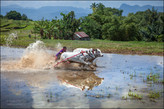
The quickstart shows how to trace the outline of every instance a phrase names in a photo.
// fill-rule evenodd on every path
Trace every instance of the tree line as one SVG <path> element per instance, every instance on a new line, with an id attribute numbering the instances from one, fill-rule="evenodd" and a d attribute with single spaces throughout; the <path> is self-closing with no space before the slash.
<path id="1" fill-rule="evenodd" d="M 81 25 L 80 25 L 83 31 L 84 31 L 88 34 L 93 38 L 104 39 L 122 41 L 164 41 L 164 28 L 163 30 L 164 24 L 164 14 L 160 12 L 157 12 L 154 8 L 150 9 L 152 10 L 148 9 L 146 11 L 134 13 L 129 13 L 128 16 L 122 16 L 122 14 L 123 10 L 119 10 L 114 8 L 106 7 L 101 3 L 98 4 L 94 3 L 91 6 L 93 13 L 83 18 L 82 19 Z"/>
<path id="2" fill-rule="evenodd" d="M 72 11 L 67 14 L 60 13 L 60 15 L 64 18 L 60 19 L 57 19 L 57 17 L 51 21 L 45 20 L 44 21 L 44 17 L 42 20 L 38 21 L 36 21 L 34 25 L 36 26 L 33 28 L 33 32 L 35 33 L 39 33 L 41 37 L 41 38 L 46 39 L 51 39 L 52 36 L 54 40 L 55 39 L 66 39 L 64 40 L 72 39 L 73 41 L 73 34 L 77 31 L 79 30 L 80 23 L 80 19 L 75 19 L 75 16 L 74 11 Z"/>
<path id="3" fill-rule="evenodd" d="M 20 15 L 22 14 L 16 11 L 9 11 L 11 12 L 7 12 L 5 16 L 1 15 L 0 14 L 0 18 L 4 18 L 16 20 L 29 20 L 33 21 L 30 19 L 28 19 L 27 15 L 25 14 Z"/>
<path id="4" fill-rule="evenodd" d="M 147 11 L 141 11 L 134 14 L 135 13 L 129 13 L 128 16 L 122 16 L 122 14 L 123 10 L 119 10 L 114 8 L 108 7 L 106 7 L 101 3 L 98 4 L 94 3 L 91 6 L 93 13 L 87 16 L 76 19 L 75 16 L 74 12 L 72 11 L 67 14 L 65 14 L 61 13 L 61 14 L 63 18 L 61 19 L 54 19 L 51 21 L 46 20 L 42 19 L 43 20 L 35 22 L 34 32 L 40 34 L 41 38 L 47 38 L 51 39 L 52 36 L 55 39 L 73 39 L 73 36 L 74 32 L 79 31 L 83 31 L 88 34 L 91 38 L 96 39 L 104 39 L 116 41 L 164 41 L 164 16 L 162 12 L 158 12 L 154 8 L 150 9 L 145 10 Z"/>
<path id="5" fill-rule="evenodd" d="M 73 36 L 74 32 L 79 31 L 83 31 L 87 34 L 88 34 L 90 38 L 95 39 L 100 39 L 104 40 L 105 38 L 106 40 L 121 41 L 164 41 L 164 13 L 162 12 L 158 12 L 154 8 L 150 9 L 145 10 L 147 11 L 140 11 L 134 14 L 135 13 L 129 13 L 128 16 L 122 16 L 122 14 L 123 10 L 115 9 L 117 8 L 106 7 L 101 3 L 95 4 L 97 3 L 91 3 L 93 4 L 89 7 L 91 8 L 93 12 L 87 16 L 77 19 L 76 20 L 74 11 L 69 12 L 68 14 L 60 13 L 61 17 L 63 18 L 59 19 L 56 17 L 50 21 L 43 18 L 39 21 L 35 21 L 34 23 L 34 27 L 32 32 L 36 34 L 40 34 L 41 39 L 62 39 L 69 40 L 69 39 L 73 40 Z"/>

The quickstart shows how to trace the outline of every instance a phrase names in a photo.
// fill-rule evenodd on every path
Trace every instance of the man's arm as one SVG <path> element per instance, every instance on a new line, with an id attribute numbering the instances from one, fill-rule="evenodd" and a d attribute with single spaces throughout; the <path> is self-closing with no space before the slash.
<path id="1" fill-rule="evenodd" d="M 62 54 L 63 52 L 63 48 L 62 51 L 61 49 L 59 53 Z"/>

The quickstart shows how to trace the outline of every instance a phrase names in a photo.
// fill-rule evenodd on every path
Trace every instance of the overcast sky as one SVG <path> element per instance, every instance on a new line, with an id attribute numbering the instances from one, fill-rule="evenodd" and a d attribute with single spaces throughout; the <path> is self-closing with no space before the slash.
<path id="1" fill-rule="evenodd" d="M 35 1 L 37 0 L 33 1 L 32 0 L 30 1 L 14 1 L 16 0 L 4 1 L 5 0 L 1 1 L 1 6 L 16 5 L 18 5 L 24 7 L 35 8 L 39 8 L 45 6 L 70 6 L 84 8 L 90 8 L 90 6 L 93 2 L 100 3 L 100 1 Z M 141 6 L 146 5 L 159 6 L 163 6 L 163 2 L 162 0 L 146 1 L 145 0 L 141 1 L 134 1 L 130 0 L 132 1 L 102 1 L 102 2 L 105 6 L 115 8 L 119 8 L 121 4 L 126 3 L 124 4 L 133 5 L 137 5 Z"/>

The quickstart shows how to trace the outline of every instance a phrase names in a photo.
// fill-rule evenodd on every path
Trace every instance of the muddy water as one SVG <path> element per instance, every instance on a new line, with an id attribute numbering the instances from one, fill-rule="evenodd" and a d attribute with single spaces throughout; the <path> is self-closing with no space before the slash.
<path id="1" fill-rule="evenodd" d="M 104 57 L 98 58 L 97 63 L 98 67 L 93 71 L 84 71 L 76 69 L 68 69 L 64 70 L 56 69 L 45 70 L 40 68 L 21 68 L 21 69 L 13 67 L 15 64 L 19 62 L 24 53 L 25 49 L 13 48 L 1 47 L 1 107 L 18 107 L 37 108 L 41 107 L 46 108 L 56 108 L 60 107 L 69 108 L 75 107 L 78 108 L 91 108 L 95 107 L 100 108 L 139 108 L 152 107 L 156 108 L 159 107 L 163 108 L 163 83 L 159 81 L 163 80 L 163 57 L 159 56 L 150 56 L 128 55 L 108 54 L 104 54 Z M 148 81 L 147 77 L 150 73 L 159 75 L 158 82 Z M 132 92 L 142 95 L 142 100 L 132 97 L 128 96 L 128 92 Z M 159 92 L 159 97 L 154 99 L 150 99 L 148 95 L 151 91 L 155 92 Z M 2 67 L 7 64 L 12 67 Z M 50 54 L 54 53 L 53 51 L 49 51 Z M 128 98 L 126 99 L 122 99 L 123 96 Z"/>

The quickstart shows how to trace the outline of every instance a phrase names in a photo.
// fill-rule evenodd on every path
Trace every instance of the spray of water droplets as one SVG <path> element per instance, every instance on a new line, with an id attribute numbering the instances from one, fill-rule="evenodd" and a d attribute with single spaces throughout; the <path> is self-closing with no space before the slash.
<path id="1" fill-rule="evenodd" d="M 10 47 L 14 40 L 18 38 L 18 37 L 17 33 L 12 33 L 10 34 L 9 35 L 9 36 L 5 38 L 6 46 L 9 47 Z"/>

